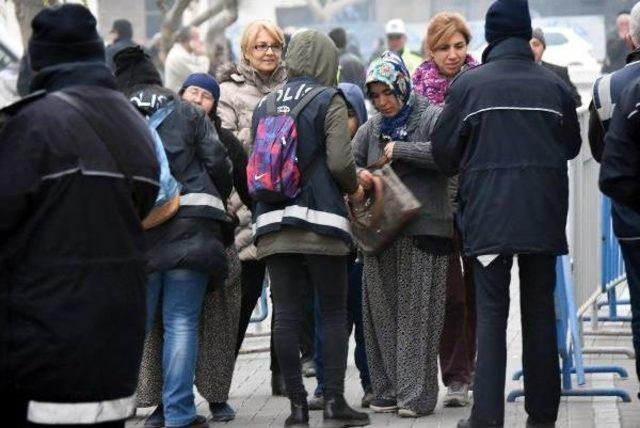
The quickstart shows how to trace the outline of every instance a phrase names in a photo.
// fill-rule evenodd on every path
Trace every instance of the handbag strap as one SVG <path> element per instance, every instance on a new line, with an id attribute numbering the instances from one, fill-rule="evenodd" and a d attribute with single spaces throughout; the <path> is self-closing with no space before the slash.
<path id="1" fill-rule="evenodd" d="M 70 106 L 80 114 L 89 126 L 96 134 L 100 140 L 109 152 L 117 167 L 124 176 L 126 184 L 131 188 L 133 173 L 121 162 L 121 158 L 117 154 L 118 150 L 115 145 L 111 140 L 112 131 L 105 128 L 102 123 L 93 120 L 86 112 L 88 111 L 83 104 L 85 104 L 80 98 L 63 91 L 56 91 L 49 94 L 61 100 Z"/>
<path id="2" fill-rule="evenodd" d="M 153 129 L 157 129 L 164 121 L 175 109 L 175 101 L 169 104 L 162 107 L 152 114 L 149 118 L 149 124 Z"/>

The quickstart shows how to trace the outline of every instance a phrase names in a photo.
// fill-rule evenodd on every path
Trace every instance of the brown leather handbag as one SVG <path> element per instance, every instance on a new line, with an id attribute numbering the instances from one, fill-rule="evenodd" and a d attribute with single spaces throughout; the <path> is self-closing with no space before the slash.
<path id="1" fill-rule="evenodd" d="M 421 204 L 383 158 L 367 168 L 374 176 L 373 187 L 361 203 L 350 203 L 350 217 L 354 238 L 357 245 L 366 255 L 377 255 L 391 244 L 403 228 L 419 211 Z"/>
<path id="2" fill-rule="evenodd" d="M 142 221 L 142 227 L 147 230 L 165 222 L 174 216 L 180 208 L 180 194 L 178 193 L 166 202 L 158 207 L 154 207 Z"/>

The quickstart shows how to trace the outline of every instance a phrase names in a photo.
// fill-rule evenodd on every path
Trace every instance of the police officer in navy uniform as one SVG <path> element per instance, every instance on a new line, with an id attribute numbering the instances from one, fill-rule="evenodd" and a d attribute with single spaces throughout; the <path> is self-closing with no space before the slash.
<path id="1" fill-rule="evenodd" d="M 523 344 L 523 364 L 525 388 L 525 405 L 528 416 L 527 427 L 554 427 L 557 417 L 561 393 L 554 298 L 556 257 L 568 253 L 566 230 L 569 197 L 567 161 L 578 155 L 581 145 L 580 131 L 574 100 L 568 87 L 552 72 L 536 64 L 529 43 L 533 34 L 527 0 L 496 0 L 489 9 L 485 24 L 485 35 L 489 44 L 483 55 L 483 65 L 461 74 L 450 87 L 445 106 L 432 136 L 434 160 L 447 175 L 460 174 L 460 211 L 465 255 L 474 258 L 474 280 L 476 288 L 478 350 L 474 388 L 474 403 L 470 418 L 459 422 L 458 428 L 503 427 L 506 359 L 506 330 L 508 321 L 510 276 L 514 255 L 518 256 Z"/>
<path id="2" fill-rule="evenodd" d="M 5 117 L 0 133 L 0 412 L 4 426 L 18 427 L 47 425 L 121 427 L 134 410 L 134 396 L 145 331 L 146 243 L 140 220 L 153 208 L 158 190 L 159 168 L 147 125 L 119 91 L 105 62 L 104 45 L 96 30 L 96 21 L 87 8 L 74 3 L 44 9 L 32 21 L 33 32 L 29 45 L 30 62 L 35 73 L 31 85 L 32 95 L 2 112 Z"/>
<path id="3" fill-rule="evenodd" d="M 619 242 L 625 264 L 631 303 L 633 342 L 636 354 L 640 356 L 640 210 L 626 204 L 624 198 L 620 199 L 620 191 L 624 192 L 626 187 L 621 181 L 615 182 L 622 172 L 620 161 L 624 164 L 633 158 L 634 148 L 638 140 L 631 139 L 636 125 L 635 104 L 640 101 L 637 97 L 637 81 L 640 77 L 640 2 L 631 11 L 630 33 L 635 49 L 627 58 L 627 66 L 609 75 L 604 76 L 595 81 L 593 101 L 590 106 L 589 140 L 594 160 L 602 162 L 601 173 L 601 185 L 603 192 L 612 197 L 612 219 L 614 232 Z M 640 358 L 636 358 L 636 373 L 640 381 Z"/>
<path id="4" fill-rule="evenodd" d="M 351 409 L 343 399 L 348 340 L 347 331 L 347 257 L 350 253 L 352 241 L 344 195 L 348 193 L 353 200 L 363 200 L 363 188 L 358 184 L 347 124 L 347 107 L 344 99 L 335 89 L 338 66 L 338 52 L 333 42 L 325 35 L 313 29 L 295 34 L 287 51 L 286 65 L 289 80 L 282 89 L 269 95 L 258 104 L 254 113 L 252 135 L 256 135 L 257 126 L 265 115 L 288 114 L 304 104 L 296 121 L 298 136 L 297 157 L 303 180 L 300 193 L 292 200 L 279 203 L 257 202 L 253 213 L 254 229 L 258 257 L 265 260 L 271 280 L 275 313 L 274 338 L 275 348 L 285 380 L 287 393 L 291 403 L 291 413 L 284 426 L 308 426 L 307 393 L 302 382 L 299 352 L 299 339 L 303 319 L 302 288 L 313 288 L 319 299 L 324 329 L 325 397 L 324 420 L 337 426 L 360 426 L 369 424 L 369 415 Z"/>

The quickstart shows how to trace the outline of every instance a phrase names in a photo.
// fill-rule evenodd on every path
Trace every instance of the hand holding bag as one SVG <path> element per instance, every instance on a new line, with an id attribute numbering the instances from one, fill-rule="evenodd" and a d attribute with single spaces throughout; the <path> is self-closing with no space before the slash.
<path id="1" fill-rule="evenodd" d="M 374 175 L 372 190 L 361 203 L 350 203 L 350 216 L 354 238 L 357 245 L 366 255 L 377 255 L 390 245 L 405 226 L 419 211 L 421 204 L 397 175 L 388 163 L 385 157 L 366 168 Z"/>

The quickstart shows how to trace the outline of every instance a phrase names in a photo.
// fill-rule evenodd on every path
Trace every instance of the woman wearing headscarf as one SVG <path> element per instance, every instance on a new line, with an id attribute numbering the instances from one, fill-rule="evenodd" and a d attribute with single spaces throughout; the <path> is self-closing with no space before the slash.
<path id="1" fill-rule="evenodd" d="M 409 72 L 403 62 L 395 53 L 387 52 L 369 66 L 366 83 L 367 92 L 377 112 L 357 133 L 353 141 L 356 162 L 359 168 L 359 178 L 364 187 L 371 187 L 373 175 L 365 167 L 383 158 L 390 163 L 394 171 L 422 205 L 419 212 L 402 230 L 391 245 L 376 256 L 365 256 L 363 280 L 363 313 L 368 361 L 375 398 L 370 407 L 377 412 L 396 412 L 403 417 L 417 417 L 432 413 L 437 403 L 438 389 L 438 370 L 437 357 L 444 315 L 448 256 L 452 250 L 452 220 L 447 188 L 447 178 L 439 172 L 433 161 L 429 137 L 439 113 L 439 108 L 431 105 L 427 99 L 414 93 Z"/>
<path id="2" fill-rule="evenodd" d="M 464 276 L 461 264 L 461 234 L 456 226 L 454 233 L 454 253 L 450 256 L 447 280 L 447 294 L 444 324 L 440 349 L 440 364 L 443 382 L 447 390 L 443 405 L 455 407 L 468 405 L 469 400 L 468 393 L 473 374 L 476 352 L 475 326 L 476 322 L 475 301 L 475 294 L 473 278 L 473 264 L 471 259 L 463 257 Z M 425 42 L 428 59 L 413 73 L 413 82 L 416 93 L 428 98 L 429 102 L 436 105 L 444 105 L 446 92 L 456 76 L 468 69 L 475 67 L 478 63 L 468 52 L 471 33 L 465 20 L 460 14 L 452 12 L 441 12 L 433 17 L 428 25 Z M 456 177 L 450 179 L 449 191 L 454 215 L 457 210 L 457 193 L 458 181 Z"/>
<path id="3" fill-rule="evenodd" d="M 227 245 L 226 254 L 229 267 L 229 275 L 224 285 L 215 287 L 206 294 L 202 309 L 197 362 L 195 374 L 195 384 L 199 393 L 208 401 L 213 421 L 218 422 L 230 421 L 235 418 L 235 412 L 227 402 L 232 380 L 236 357 L 235 351 L 240 314 L 241 291 L 240 276 L 240 263 L 235 245 Z M 208 73 L 195 73 L 188 76 L 177 93 L 184 100 L 204 111 L 214 124 L 220 141 L 226 149 L 233 166 L 233 195 L 238 195 L 242 203 L 250 204 L 246 179 L 247 156 L 240 143 L 231 132 L 220 126 L 220 120 L 216 114 L 220 91 L 217 81 Z M 162 425 L 162 344 L 163 340 L 160 322 L 156 323 L 147 340 L 142 365 L 140 388 L 138 392 L 139 405 L 150 406 L 159 406 L 147 421 L 147 425 Z M 227 228 L 227 232 L 232 232 L 234 228 Z"/>

